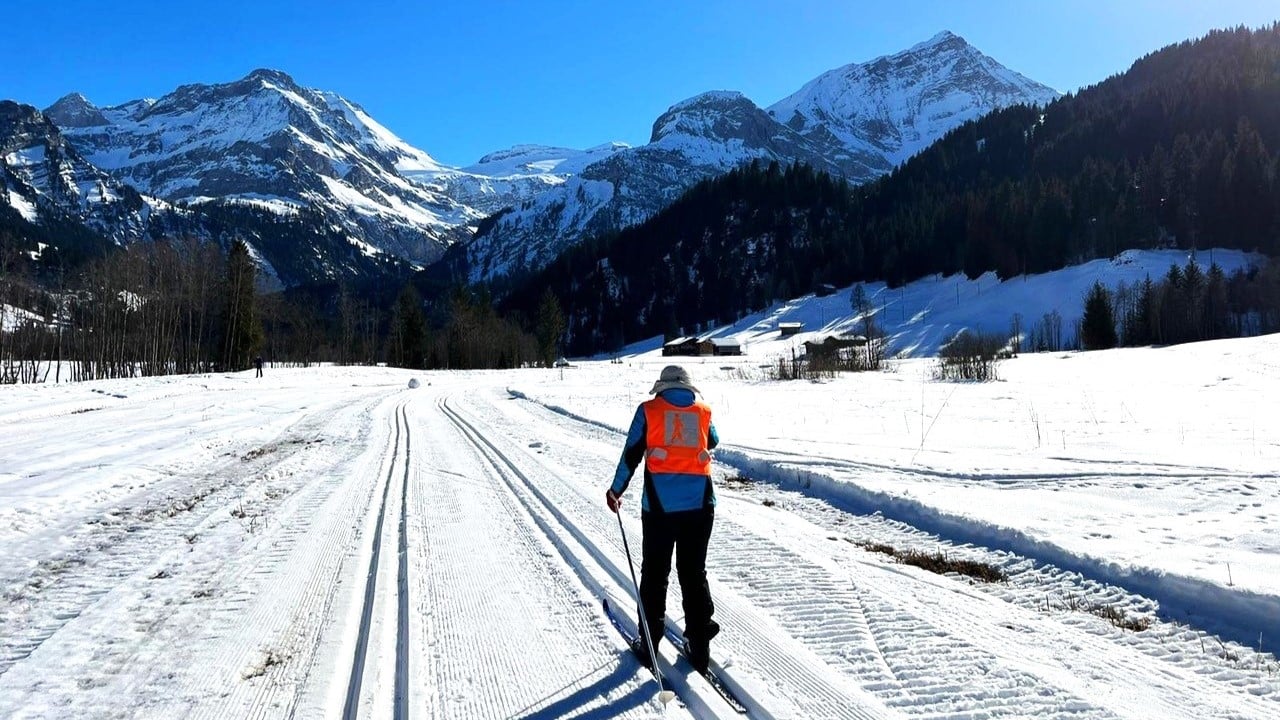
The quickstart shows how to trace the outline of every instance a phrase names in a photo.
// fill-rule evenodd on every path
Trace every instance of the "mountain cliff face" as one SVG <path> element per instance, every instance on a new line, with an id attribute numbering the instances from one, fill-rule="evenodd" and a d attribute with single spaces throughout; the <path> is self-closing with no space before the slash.
<path id="1" fill-rule="evenodd" d="M 840 68 L 820 76 L 766 111 L 736 92 L 709 92 L 676 104 L 656 120 L 649 145 L 616 152 L 539 196 L 526 200 L 483 228 L 466 248 L 465 263 L 472 281 L 491 280 L 538 270 L 567 248 L 590 236 L 642 222 L 700 181 L 754 161 L 805 164 L 859 184 L 881 176 L 953 128 L 997 108 L 1015 104 L 1044 104 L 1059 94 L 1001 66 L 953 34 L 945 32 L 902 53 Z"/>
<path id="2" fill-rule="evenodd" d="M 0 205 L 14 209 L 22 220 L 35 225 L 60 222 L 84 225 L 105 239 L 119 244 L 147 237 L 148 221 L 151 211 L 162 204 L 142 196 L 83 159 L 68 143 L 57 127 L 35 108 L 9 101 L 0 101 Z"/>
<path id="3" fill-rule="evenodd" d="M 429 155 L 401 141 L 354 104 L 335 94 L 302 88 L 282 72 L 258 69 L 237 82 L 216 85 L 188 84 L 157 100 L 142 100 L 99 110 L 81 96 L 68 96 L 49 108 L 48 113 L 87 160 L 142 192 L 172 201 L 195 205 L 215 199 L 240 201 L 285 214 L 302 207 L 345 229 L 359 243 L 421 264 L 434 260 L 483 216 L 428 186 L 409 181 L 403 173 L 444 170 Z"/>

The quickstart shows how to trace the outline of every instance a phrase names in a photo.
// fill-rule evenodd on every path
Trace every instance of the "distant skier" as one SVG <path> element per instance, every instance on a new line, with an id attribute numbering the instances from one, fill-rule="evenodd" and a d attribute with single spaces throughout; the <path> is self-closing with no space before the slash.
<path id="1" fill-rule="evenodd" d="M 645 463 L 642 508 L 643 531 L 640 594 L 650 635 L 655 650 L 663 635 L 665 610 L 673 548 L 682 592 L 689 660 L 698 671 L 706 673 L 709 662 L 709 643 L 721 628 L 712 618 L 714 607 L 706 577 L 705 564 L 714 518 L 715 497 L 712 483 L 710 450 L 718 446 L 718 434 L 711 421 L 711 408 L 697 399 L 687 371 L 679 366 L 666 366 L 650 392 L 657 397 L 640 404 L 634 416 L 612 485 L 606 492 L 606 501 L 610 511 L 617 513 L 626 488 L 642 458 Z M 643 665 L 652 668 L 652 659 L 642 637 L 632 648 Z"/>
<path id="2" fill-rule="evenodd" d="M 263 377 L 263 373 L 264 361 L 260 355 L 255 358 L 254 363 L 256 370 L 256 377 L 259 378 Z"/>

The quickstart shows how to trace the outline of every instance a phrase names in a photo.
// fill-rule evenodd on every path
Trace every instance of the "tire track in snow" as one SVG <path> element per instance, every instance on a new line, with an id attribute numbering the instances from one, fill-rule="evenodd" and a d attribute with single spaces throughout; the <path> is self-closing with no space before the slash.
<path id="1" fill-rule="evenodd" d="M 1002 662 L 998 657 L 975 646 L 964 637 L 938 627 L 882 596 L 858 591 L 845 573 L 810 562 L 807 558 L 737 522 L 729 513 L 717 538 L 717 577 L 767 612 L 793 637 L 812 648 L 820 657 L 880 697 L 890 706 L 912 715 L 947 717 L 997 717 L 1011 712 L 1045 718 L 1115 718 L 1113 714 L 1061 691 L 1046 696 L 1039 678 Z M 731 568 L 740 565 L 751 568 L 750 572 L 734 573 Z"/>
<path id="2" fill-rule="evenodd" d="M 120 505 L 100 517 L 90 518 L 72 534 L 76 546 L 36 563 L 34 570 L 25 577 L 12 579 L 13 584 L 5 591 L 6 606 L 0 615 L 0 677 L 75 619 L 90 611 L 118 585 L 156 560 L 146 548 L 175 546 L 183 537 L 194 537 L 213 514 L 223 511 L 231 498 L 259 477 L 262 469 L 278 458 L 267 457 L 247 464 L 241 457 L 227 460 L 192 483 L 189 477 L 179 477 L 164 487 L 148 489 L 147 495 L 128 505 Z M 319 428 L 315 417 L 306 417 L 284 431 L 280 437 L 311 437 Z M 176 492 L 176 497 L 164 491 L 171 486 Z M 155 501 L 164 492 L 162 502 Z"/>
<path id="3" fill-rule="evenodd" d="M 329 676 L 316 671 L 326 661 L 321 650 L 326 618 L 332 610 L 350 550 L 359 542 L 361 522 L 376 495 L 376 483 L 351 483 L 352 471 L 343 463 L 335 466 L 303 467 L 305 474 L 318 479 L 306 482 L 268 522 L 279 529 L 260 541 L 271 545 L 262 559 L 249 558 L 245 563 L 229 563 L 223 576 L 212 586 L 236 588 L 235 593 L 202 624 L 204 638 L 197 647 L 219 650 L 207 659 L 192 659 L 198 668 L 188 682 L 198 682 L 208 674 L 242 679 L 233 688 L 203 698 L 185 714 L 192 720 L 215 720 L 230 716 L 250 718 L 292 717 L 297 711 L 309 681 L 330 682 Z M 372 406 L 358 413 L 361 421 L 372 421 Z M 368 437 L 368 431 L 361 427 L 355 435 Z M 333 416 L 325 416 L 322 423 L 332 425 Z"/>
<path id="4" fill-rule="evenodd" d="M 805 467 L 831 468 L 837 467 L 852 471 L 879 472 L 963 482 L 976 482 L 1003 487 L 1033 486 L 1048 481 L 1066 487 L 1075 485 L 1088 486 L 1117 478 L 1202 480 L 1207 479 L 1237 480 L 1244 482 L 1260 479 L 1280 479 L 1280 473 L 1259 473 L 1214 467 L 1201 467 L 1154 463 L 1142 463 L 1153 470 L 1118 469 L 1103 473 L 1093 470 L 1036 472 L 962 472 L 942 470 L 919 466 L 906 467 L 887 463 L 880 463 L 773 448 L 764 448 L 727 442 L 721 449 L 745 453 L 765 461 Z M 1107 462 L 1089 458 L 1088 463 L 1094 465 Z M 1080 462 L 1072 458 L 1049 458 L 1070 462 Z"/>
<path id="5" fill-rule="evenodd" d="M 1082 610 L 1044 609 L 1042 600 L 1049 595 L 1080 598 L 1081 608 L 1097 602 L 1139 616 L 1151 613 L 1149 600 L 1011 554 L 951 545 L 900 523 L 875 516 L 848 516 L 810 499 L 792 498 L 784 503 L 792 520 L 745 498 L 737 501 L 737 513 L 768 521 L 772 526 L 818 524 L 803 531 L 804 536 L 826 537 L 827 543 L 788 545 L 817 564 L 833 564 L 847 572 L 848 582 L 863 600 L 878 635 L 896 632 L 903 626 L 909 633 L 962 638 L 980 653 L 1000 658 L 1016 647 L 1017 661 L 1041 681 L 1076 695 L 1124 716 L 1176 717 L 1185 709 L 1211 700 L 1241 717 L 1270 717 L 1278 711 L 1276 682 L 1226 666 L 1215 672 L 1203 649 L 1204 634 L 1156 621 L 1142 633 L 1120 630 Z M 954 575 L 940 576 L 895 564 L 853 546 L 871 539 L 898 547 L 990 563 L 1008 572 L 1009 582 L 993 584 L 973 583 Z M 902 578 L 913 582 L 910 596 L 902 595 Z M 1070 644 L 1070 657 L 1060 657 L 1061 644 Z M 1071 668 L 1071 663 L 1087 658 L 1088 666 Z M 956 602 L 961 594 L 973 597 L 977 602 Z M 905 610 L 916 624 L 899 622 Z M 956 649 L 945 657 L 970 652 Z"/>

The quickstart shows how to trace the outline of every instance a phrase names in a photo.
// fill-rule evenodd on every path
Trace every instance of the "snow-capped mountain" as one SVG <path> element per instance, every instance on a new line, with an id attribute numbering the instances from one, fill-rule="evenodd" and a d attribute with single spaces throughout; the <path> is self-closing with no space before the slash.
<path id="1" fill-rule="evenodd" d="M 858 183 L 879 176 L 960 123 L 1012 102 L 1044 103 L 1057 93 L 999 65 L 949 32 L 906 51 L 828 72 L 766 110 L 737 92 L 707 92 L 674 105 L 654 122 L 649 144 L 633 148 L 615 142 L 584 150 L 524 144 L 487 155 L 469 167 L 449 168 L 391 133 L 359 106 L 334 93 L 302 88 L 283 72 L 259 69 L 230 84 L 187 84 L 162 97 L 100 108 L 78 93 L 64 97 L 45 111 L 83 160 L 140 193 L 194 208 L 207 203 L 249 205 L 297 220 L 299 213 L 331 235 L 327 249 L 277 243 L 276 251 L 322 259 L 318 265 L 340 274 L 349 252 L 402 258 L 422 266 L 439 258 L 447 248 L 476 234 L 463 253 L 471 280 L 489 280 L 540 268 L 566 248 L 589 236 L 638 223 L 669 204 L 697 182 L 750 162 L 803 162 Z M 32 203 L 23 190 L 9 204 Z M 347 238 L 334 246 L 335 232 Z"/>
<path id="2" fill-rule="evenodd" d="M 172 201 L 196 204 L 216 199 L 232 199 L 285 213 L 295 208 L 307 208 L 348 231 L 354 243 L 424 264 L 438 258 L 446 247 L 466 235 L 482 214 L 425 185 L 409 181 L 404 174 L 440 172 L 446 169 L 424 152 L 409 145 L 372 119 L 362 108 L 336 94 L 303 88 L 281 71 L 257 70 L 232 83 L 185 85 L 158 100 L 140 100 L 109 108 L 97 108 L 80 95 L 68 95 L 46 110 L 87 160 L 140 191 Z"/>
<path id="3" fill-rule="evenodd" d="M 86 226 L 106 240 L 122 243 L 146 237 L 150 212 L 160 203 L 141 195 L 83 159 L 54 124 L 34 107 L 9 101 L 0 101 L 0 203 L 16 210 L 23 220 L 34 225 L 65 221 Z"/>
<path id="4" fill-rule="evenodd" d="M 1043 104 L 1059 94 L 1000 65 L 952 33 L 944 32 L 903 52 L 828 72 L 765 111 L 737 92 L 707 92 L 674 105 L 655 121 L 650 144 L 610 154 L 551 190 L 521 203 L 485 227 L 466 248 L 466 266 L 473 282 L 538 270 L 566 248 L 592 235 L 636 224 L 669 204 L 697 182 L 752 161 L 803 162 L 859 184 L 883 175 L 954 127 L 1000 107 L 1018 103 Z"/>
<path id="5" fill-rule="evenodd" d="M 529 200 L 561 184 L 587 166 L 617 151 L 627 149 L 629 145 L 614 142 L 584 150 L 538 145 L 518 145 L 508 149 L 487 154 L 474 164 L 460 169 L 448 168 L 405 172 L 406 177 L 420 184 L 433 189 L 486 216 Z"/>
<path id="6" fill-rule="evenodd" d="M 226 245 L 233 240 L 245 240 L 259 265 L 264 287 L 284 287 L 319 280 L 386 277 L 386 273 L 404 273 L 403 265 L 370 249 L 354 246 L 351 236 L 311 209 L 289 209 L 287 222 L 281 222 L 280 205 L 221 200 L 184 207 L 142 193 L 84 159 L 50 118 L 33 107 L 0 100 L 0 235 L 11 236 L 20 248 L 48 261 L 93 256 L 109 245 L 164 239 L 197 238 Z M 76 112 L 91 105 L 71 97 L 59 105 L 63 120 L 79 117 L 86 127 L 101 127 L 93 112 Z M 43 256 L 47 247 L 57 253 L 55 259 Z"/>
<path id="7" fill-rule="evenodd" d="M 697 181 L 713 177 L 753 160 L 787 163 L 802 161 L 836 175 L 847 171 L 836 159 L 839 149 L 786 128 L 739 92 L 715 91 L 695 96 L 670 108 L 655 121 L 648 145 L 619 151 L 588 165 L 554 189 L 530 200 L 503 215 L 467 246 L 469 273 L 474 282 L 538 269 L 570 246 L 587 237 L 641 222 L 675 200 Z"/>
<path id="8" fill-rule="evenodd" d="M 837 141 L 865 166 L 863 176 L 849 176 L 855 181 L 886 173 L 955 127 L 1000 107 L 1023 103 L 1043 105 L 1057 98 L 1060 93 L 1002 66 L 953 33 L 945 31 L 903 52 L 832 70 L 807 83 L 800 90 L 769 107 L 769 114 L 804 136 Z"/>

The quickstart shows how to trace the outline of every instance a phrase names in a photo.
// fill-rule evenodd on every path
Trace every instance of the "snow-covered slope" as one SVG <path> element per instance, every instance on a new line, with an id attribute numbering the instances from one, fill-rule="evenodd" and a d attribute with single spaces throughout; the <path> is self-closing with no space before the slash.
<path id="1" fill-rule="evenodd" d="M 487 154 L 474 164 L 461 169 L 451 168 L 404 172 L 408 178 L 445 195 L 481 214 L 488 215 L 531 200 L 546 191 L 560 185 L 590 164 L 630 146 L 622 143 L 608 143 L 584 150 L 535 145 L 519 145 L 507 150 Z"/>
<path id="2" fill-rule="evenodd" d="M 862 285 L 876 325 L 886 334 L 889 355 L 904 357 L 932 357 L 959 332 L 966 329 L 1011 337 L 1014 314 L 1018 315 L 1024 342 L 1045 316 L 1056 312 L 1064 344 L 1074 340 L 1076 326 L 1082 316 L 1085 295 L 1096 281 L 1113 290 L 1122 282 L 1131 288 L 1148 278 L 1159 281 L 1173 264 L 1181 267 L 1193 260 L 1205 270 L 1214 262 L 1227 274 L 1264 264 L 1263 256 L 1236 250 L 1212 249 L 1193 253 L 1177 250 L 1130 250 L 1108 259 L 1099 259 L 1044 274 L 1021 276 L 1002 281 L 992 272 L 972 280 L 961 274 L 947 276 L 933 275 L 894 289 L 879 281 Z M 776 304 L 762 312 L 751 314 L 733 324 L 707 330 L 703 336 L 732 338 L 766 358 L 791 357 L 793 351 L 803 351 L 803 342 L 835 334 L 860 333 L 861 319 L 852 309 L 852 285 L 825 296 L 810 294 Z M 661 337 L 629 345 L 623 355 L 645 354 L 661 347 Z M 803 331 L 783 338 L 780 334 L 778 323 L 802 323 Z"/>
<path id="3" fill-rule="evenodd" d="M 830 71 L 765 111 L 737 92 L 710 91 L 676 104 L 655 121 L 649 144 L 634 149 L 614 142 L 584 151 L 526 144 L 488 155 L 468 168 L 449 168 L 401 140 L 357 105 L 336 94 L 304 88 L 278 70 L 256 70 L 234 83 L 185 85 L 159 99 L 144 99 L 100 109 L 80 94 L 67 95 L 45 111 L 85 159 L 140 192 L 175 202 L 237 201 L 279 212 L 306 206 L 328 224 L 344 228 L 355 246 L 425 264 L 484 227 L 465 252 L 472 280 L 487 280 L 540 268 L 566 248 L 591 235 L 616 230 L 648 218 L 699 181 L 752 161 L 803 162 L 858 183 L 878 176 L 957 125 L 1005 104 L 1050 101 L 1057 93 L 999 65 L 953 34 L 943 33 L 902 53 Z M 9 203 L 29 213 L 29 197 Z M 317 248 L 296 248 L 299 255 L 316 255 Z M 481 226 L 482 218 L 511 210 Z"/>
<path id="4" fill-rule="evenodd" d="M 465 236 L 481 214 L 432 189 L 409 181 L 402 173 L 437 172 L 445 169 L 424 151 L 413 148 L 371 118 L 361 107 L 335 94 L 302 88 L 283 72 L 257 69 L 241 80 L 218 85 L 188 84 L 157 100 L 141 100 L 110 108 L 97 109 L 80 95 L 69 95 L 46 110 L 51 119 L 63 127 L 69 140 L 89 161 L 141 191 L 170 200 L 197 203 L 214 199 L 243 199 L 268 207 L 307 206 L 321 213 L 328 221 L 345 226 L 355 240 L 418 263 L 434 260 L 450 244 Z"/>
<path id="5" fill-rule="evenodd" d="M 905 51 L 859 64 L 852 64 L 825 73 L 767 109 L 771 115 L 803 135 L 839 142 L 852 156 L 866 162 L 864 178 L 886 173 L 954 128 L 998 108 L 1020 103 L 1045 104 L 1057 98 L 1060 93 L 1002 66 L 953 33 L 945 31 Z"/>
<path id="6" fill-rule="evenodd" d="M 572 179 L 517 206 L 488 227 L 466 248 L 470 277 L 476 282 L 538 269 L 568 247 L 592 235 L 639 223 L 663 208 L 697 182 L 752 161 L 803 162 L 858 183 L 878 177 L 958 125 L 1000 107 L 1018 103 L 1045 103 L 1058 93 L 999 65 L 957 36 L 945 32 L 902 53 L 834 70 L 813 80 L 796 93 L 764 111 L 738 92 L 720 91 L 704 93 L 674 105 L 655 121 L 650 144 L 616 153 L 585 168 Z"/>

